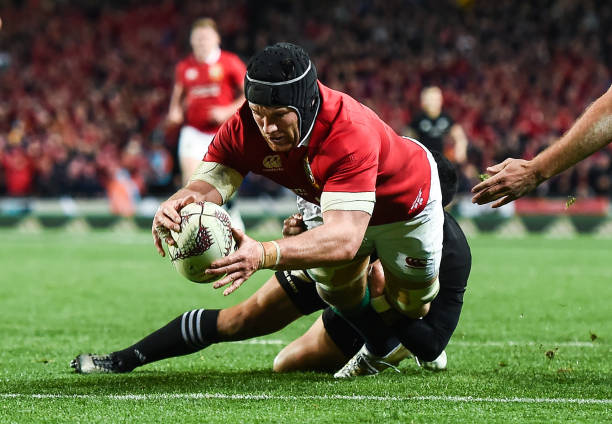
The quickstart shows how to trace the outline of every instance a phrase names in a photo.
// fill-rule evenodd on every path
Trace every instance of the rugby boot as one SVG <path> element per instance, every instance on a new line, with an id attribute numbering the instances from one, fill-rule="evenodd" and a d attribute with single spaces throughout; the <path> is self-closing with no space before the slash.
<path id="1" fill-rule="evenodd" d="M 421 367 L 428 370 L 433 371 L 441 371 L 446 370 L 447 364 L 447 356 L 444 350 L 435 360 L 430 362 L 424 361 L 419 361 L 419 359 L 415 357 L 416 363 Z"/>
<path id="2" fill-rule="evenodd" d="M 347 363 L 347 364 L 334 374 L 334 378 L 347 378 L 359 376 L 375 375 L 383 371 L 388 368 L 391 368 L 398 372 L 397 365 L 405 358 L 411 356 L 411 352 L 399 343 L 390 353 L 382 357 L 372 354 L 365 345 Z"/>
<path id="3" fill-rule="evenodd" d="M 76 373 L 86 374 L 107 373 L 121 373 L 118 360 L 112 355 L 81 354 L 70 362 L 70 366 L 75 369 Z"/>

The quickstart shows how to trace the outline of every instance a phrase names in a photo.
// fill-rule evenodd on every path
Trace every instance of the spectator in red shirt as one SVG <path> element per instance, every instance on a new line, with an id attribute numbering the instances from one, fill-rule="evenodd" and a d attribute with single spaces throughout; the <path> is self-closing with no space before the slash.
<path id="1" fill-rule="evenodd" d="M 1 164 L 4 169 L 5 176 L 4 177 L 8 196 L 26 196 L 31 194 L 32 190 L 32 184 L 34 180 L 34 167 L 32 162 L 21 147 L 12 147 L 7 153 L 2 156 Z"/>

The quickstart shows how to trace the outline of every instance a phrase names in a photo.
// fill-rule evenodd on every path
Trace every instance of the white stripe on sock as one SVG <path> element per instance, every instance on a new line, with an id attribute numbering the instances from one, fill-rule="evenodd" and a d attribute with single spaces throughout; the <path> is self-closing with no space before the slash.
<path id="1" fill-rule="evenodd" d="M 193 317 L 196 311 L 197 310 L 193 310 L 191 311 L 190 311 L 188 320 L 189 322 L 189 333 L 190 341 L 192 345 L 197 347 L 197 342 L 196 337 L 194 333 L 193 322 Z"/>
<path id="2" fill-rule="evenodd" d="M 186 315 L 190 312 L 186 312 L 182 315 L 181 324 L 181 328 L 182 336 L 185 342 L 189 344 L 189 340 L 186 333 L 186 322 L 185 324 Z"/>
<path id="3" fill-rule="evenodd" d="M 196 319 L 196 329 L 198 338 L 200 342 L 200 347 L 203 347 L 205 344 L 201 331 L 201 317 L 204 311 L 204 309 L 199 309 L 198 312 Z"/>

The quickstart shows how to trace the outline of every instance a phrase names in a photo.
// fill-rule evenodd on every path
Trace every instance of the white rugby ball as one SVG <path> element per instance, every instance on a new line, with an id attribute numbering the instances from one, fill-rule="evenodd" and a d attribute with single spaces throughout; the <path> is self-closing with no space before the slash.
<path id="1" fill-rule="evenodd" d="M 186 205 L 180 212 L 181 217 L 180 232 L 170 231 L 171 235 L 177 244 L 168 246 L 169 255 L 176 270 L 190 281 L 200 283 L 211 283 L 222 276 L 208 275 L 204 273 L 210 266 L 212 262 L 233 252 L 236 246 L 231 229 L 231 222 L 229 214 L 217 204 L 209 202 L 197 202 Z"/>

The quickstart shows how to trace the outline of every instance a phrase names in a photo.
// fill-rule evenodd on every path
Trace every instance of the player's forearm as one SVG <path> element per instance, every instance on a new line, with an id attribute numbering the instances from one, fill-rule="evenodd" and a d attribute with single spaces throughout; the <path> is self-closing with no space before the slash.
<path id="1" fill-rule="evenodd" d="M 353 211 L 331 210 L 323 213 L 324 224 L 298 235 L 276 241 L 280 249 L 280 259 L 278 263 L 278 268 L 285 268 L 296 269 L 335 265 L 341 262 L 348 261 L 354 258 L 360 246 L 369 223 L 371 215 L 364 211 Z M 264 243 L 265 251 L 275 259 L 275 252 L 271 243 Z"/>
<path id="2" fill-rule="evenodd" d="M 169 108 L 168 112 L 168 116 L 170 120 L 176 120 L 180 117 L 182 117 L 183 113 L 181 102 L 183 90 L 180 85 L 176 84 L 173 89 L 171 96 Z"/>
<path id="3" fill-rule="evenodd" d="M 180 189 L 167 200 L 172 200 L 184 198 L 189 196 L 193 196 L 196 202 L 206 201 L 213 202 L 220 205 L 223 203 L 220 195 L 216 189 L 210 184 L 204 181 L 197 180 L 189 182 L 186 186 Z"/>
<path id="4" fill-rule="evenodd" d="M 225 111 L 224 115 L 220 121 L 224 121 L 228 119 L 238 110 L 240 106 L 244 103 L 245 99 L 244 95 L 241 95 L 234 101 L 230 104 L 223 110 Z"/>
<path id="5" fill-rule="evenodd" d="M 175 117 L 182 117 L 183 113 L 183 111 L 179 103 L 178 102 L 176 102 L 171 103 L 168 111 L 168 115 L 169 119 L 175 119 Z"/>
<path id="6" fill-rule="evenodd" d="M 562 138 L 542 152 L 532 160 L 530 165 L 539 183 L 567 169 L 603 147 L 612 141 L 612 88 L 593 103 Z"/>
<path id="7" fill-rule="evenodd" d="M 281 255 L 278 268 L 288 268 L 292 269 L 317 267 L 334 265 L 340 262 L 351 260 L 355 255 L 361 243 L 363 236 L 336 225 L 324 224 L 318 227 L 295 236 L 278 240 Z"/>
<path id="8" fill-rule="evenodd" d="M 244 94 L 242 94 L 236 98 L 231 104 L 231 106 L 234 111 L 235 112 L 245 101 L 246 100 Z"/>

